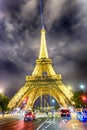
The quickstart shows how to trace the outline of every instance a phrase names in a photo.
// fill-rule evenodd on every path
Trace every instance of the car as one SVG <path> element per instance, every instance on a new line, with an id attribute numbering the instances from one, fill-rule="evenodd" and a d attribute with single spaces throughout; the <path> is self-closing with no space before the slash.
<path id="1" fill-rule="evenodd" d="M 35 118 L 35 114 L 31 111 L 26 111 L 24 117 L 24 122 L 27 121 L 36 119 Z"/>
<path id="2" fill-rule="evenodd" d="M 81 112 L 82 110 L 82 108 L 76 108 L 76 112 Z"/>
<path id="3" fill-rule="evenodd" d="M 68 109 L 62 109 L 60 110 L 61 114 L 60 112 L 61 117 L 62 117 L 66 118 L 70 120 L 71 118 L 70 110 Z"/>
<path id="4" fill-rule="evenodd" d="M 82 122 L 87 122 L 87 110 L 86 109 L 82 109 L 84 110 L 77 112 L 77 119 Z"/>

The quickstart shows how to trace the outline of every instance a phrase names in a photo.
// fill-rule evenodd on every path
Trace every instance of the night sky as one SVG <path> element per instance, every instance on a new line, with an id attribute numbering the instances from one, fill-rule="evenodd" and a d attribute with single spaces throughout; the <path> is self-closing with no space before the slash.
<path id="1" fill-rule="evenodd" d="M 0 0 L 0 88 L 3 88 L 4 93 L 8 96 L 11 97 L 25 84 L 25 76 L 27 75 L 31 75 L 33 70 L 35 66 L 35 60 L 38 58 L 40 45 L 40 28 L 41 30 L 40 13 L 39 0 Z M 57 73 L 61 73 L 62 77 L 62 80 L 65 85 L 71 85 L 73 91 L 81 89 L 79 88 L 80 84 L 84 84 L 86 88 L 87 84 L 87 0 L 43 0 L 43 6 L 44 24 L 47 32 L 46 34 L 47 42 L 49 57 L 52 59 L 53 63 L 52 62 L 53 67 L 56 72 Z"/>

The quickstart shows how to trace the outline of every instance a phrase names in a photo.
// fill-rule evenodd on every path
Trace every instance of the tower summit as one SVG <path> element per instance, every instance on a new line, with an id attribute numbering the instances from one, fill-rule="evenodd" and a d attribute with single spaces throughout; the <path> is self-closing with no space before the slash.
<path id="1" fill-rule="evenodd" d="M 45 28 L 42 28 L 41 31 L 41 43 L 39 55 L 39 59 L 48 58 L 48 54 L 46 42 L 46 35 L 45 37 L 46 32 Z"/>
<path id="2" fill-rule="evenodd" d="M 44 24 L 43 14 L 42 1 L 43 0 L 40 0 L 40 11 L 41 25 L 41 42 L 40 47 L 39 58 L 40 59 L 36 60 L 36 65 L 34 70 L 32 74 L 32 75 L 37 76 L 37 75 L 40 76 L 46 75 L 45 76 L 47 75 L 50 76 L 52 75 L 56 75 L 56 74 L 51 64 L 52 64 L 51 58 L 50 60 L 49 58 L 47 49 L 46 38 L 46 32 Z"/>
<path id="3" fill-rule="evenodd" d="M 44 25 L 43 14 L 42 1 L 43 0 L 40 0 L 40 11 L 41 25 L 41 44 L 40 48 L 39 59 L 44 58 L 48 58 L 48 55 L 46 41 L 46 35 L 45 37 L 46 31 Z"/>
<path id="4" fill-rule="evenodd" d="M 72 92 L 68 89 L 68 87 L 63 84 L 62 79 L 60 74 L 56 74 L 54 70 L 52 65 L 52 61 L 48 56 L 47 48 L 46 43 L 46 31 L 44 27 L 43 17 L 42 4 L 42 0 L 40 0 L 40 7 L 41 25 L 41 43 L 40 48 L 39 57 L 36 61 L 36 64 L 31 76 L 26 76 L 26 79 L 24 85 L 20 89 L 14 96 L 10 101 L 8 105 L 8 106 L 10 109 L 16 107 L 21 107 L 22 109 L 22 106 L 27 96 L 27 101 L 25 105 L 25 109 L 31 108 L 34 107 L 34 104 L 36 100 L 40 97 L 44 95 L 49 95 L 49 96 L 54 98 L 59 104 L 63 106 L 67 105 L 71 105 L 73 104 L 71 98 L 73 96 Z"/>

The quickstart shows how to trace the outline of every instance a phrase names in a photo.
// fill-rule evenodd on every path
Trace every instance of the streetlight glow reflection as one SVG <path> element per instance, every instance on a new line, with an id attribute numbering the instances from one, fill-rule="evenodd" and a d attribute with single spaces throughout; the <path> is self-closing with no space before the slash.
<path id="1" fill-rule="evenodd" d="M 0 88 L 0 93 L 3 93 L 3 90 L 4 89 Z"/>

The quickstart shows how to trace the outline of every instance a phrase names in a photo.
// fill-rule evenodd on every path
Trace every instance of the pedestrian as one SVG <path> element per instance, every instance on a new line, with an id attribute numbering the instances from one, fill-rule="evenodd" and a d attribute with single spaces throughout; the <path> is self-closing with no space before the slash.
<path id="1" fill-rule="evenodd" d="M 4 117 L 4 113 L 5 114 L 3 109 L 2 112 L 2 117 Z"/>
<path id="2" fill-rule="evenodd" d="M 52 108 L 52 118 L 54 114 L 54 110 Z"/>
<path id="3" fill-rule="evenodd" d="M 46 111 L 46 115 L 48 118 L 48 111 Z"/>

